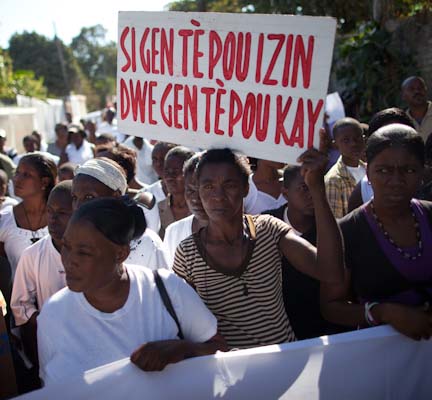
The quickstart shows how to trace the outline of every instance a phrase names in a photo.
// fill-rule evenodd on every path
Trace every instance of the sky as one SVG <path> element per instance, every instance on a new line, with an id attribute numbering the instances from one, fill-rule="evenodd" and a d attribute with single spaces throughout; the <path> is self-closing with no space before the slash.
<path id="1" fill-rule="evenodd" d="M 50 38 L 54 37 L 54 25 L 58 36 L 66 44 L 70 44 L 71 40 L 80 33 L 81 28 L 101 24 L 108 30 L 106 39 L 117 41 L 117 21 L 118 11 L 164 11 L 164 6 L 170 2 L 169 0 L 68 0 L 0 0 L 0 47 L 8 49 L 9 39 L 15 32 L 34 31 Z"/>

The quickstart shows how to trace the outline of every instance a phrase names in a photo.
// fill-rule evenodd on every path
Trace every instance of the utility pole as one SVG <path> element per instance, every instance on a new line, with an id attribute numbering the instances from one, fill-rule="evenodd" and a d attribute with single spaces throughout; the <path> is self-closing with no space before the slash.
<path id="1" fill-rule="evenodd" d="M 66 96 L 70 96 L 70 89 L 69 82 L 66 69 L 65 62 L 63 54 L 63 51 L 60 40 L 58 39 L 57 35 L 55 22 L 53 22 L 54 32 L 54 40 L 56 45 L 58 56 L 60 63 L 64 82 L 66 91 Z"/>

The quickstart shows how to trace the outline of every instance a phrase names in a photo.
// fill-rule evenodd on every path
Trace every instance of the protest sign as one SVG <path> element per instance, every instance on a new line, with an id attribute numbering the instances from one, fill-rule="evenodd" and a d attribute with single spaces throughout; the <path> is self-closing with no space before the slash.
<path id="1" fill-rule="evenodd" d="M 327 123 L 332 126 L 333 126 L 336 121 L 340 119 L 345 118 L 345 111 L 343 103 L 338 92 L 334 92 L 327 95 L 325 105 L 325 112 L 327 113 L 328 117 Z"/>
<path id="2" fill-rule="evenodd" d="M 317 148 L 322 123 L 334 42 L 336 23 L 334 18 L 251 14 L 119 12 L 117 93 L 118 125 L 120 131 L 127 134 L 202 148 L 229 147 L 250 156 L 284 162 L 295 162 L 298 155 L 313 145 Z"/>
<path id="3" fill-rule="evenodd" d="M 21 397 L 27 400 L 63 399 L 61 400 L 90 399 L 116 400 L 124 398 L 129 400 L 154 399 L 172 399 L 180 400 L 201 399 L 265 399 L 376 400 L 388 399 L 397 400 L 413 399 L 420 400 L 430 400 L 432 391 L 432 381 L 429 377 L 430 361 L 432 354 L 432 340 L 415 341 L 402 336 L 386 325 L 364 330 L 279 345 L 254 348 L 189 359 L 177 364 L 170 365 L 161 372 L 143 372 L 126 359 L 89 371 L 78 379 L 53 385 Z"/>

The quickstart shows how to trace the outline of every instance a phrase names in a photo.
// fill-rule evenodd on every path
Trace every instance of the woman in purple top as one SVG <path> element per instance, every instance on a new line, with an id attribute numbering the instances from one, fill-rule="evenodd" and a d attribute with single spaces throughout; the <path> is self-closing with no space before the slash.
<path id="1" fill-rule="evenodd" d="M 345 282 L 341 285 L 322 285 L 322 312 L 327 319 L 333 322 L 350 326 L 370 326 L 382 324 L 390 324 L 398 331 L 416 340 L 429 339 L 432 334 L 432 314 L 430 305 L 432 304 L 432 202 L 420 201 L 413 198 L 421 183 L 424 166 L 424 142 L 413 128 L 398 124 L 391 124 L 377 130 L 368 140 L 366 152 L 368 165 L 367 170 L 368 178 L 372 185 L 374 193 L 373 199 L 340 220 L 340 226 L 344 236 L 346 271 Z"/>

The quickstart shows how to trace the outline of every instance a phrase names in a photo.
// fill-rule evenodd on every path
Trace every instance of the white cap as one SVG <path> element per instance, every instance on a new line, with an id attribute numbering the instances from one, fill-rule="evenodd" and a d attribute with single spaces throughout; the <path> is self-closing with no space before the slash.
<path id="1" fill-rule="evenodd" d="M 126 193 L 127 187 L 127 182 L 125 177 L 121 170 L 112 163 L 99 158 L 95 158 L 85 162 L 85 163 L 76 170 L 76 175 L 82 174 L 90 176 L 96 179 L 110 188 L 115 191 L 119 190 L 122 195 Z"/>

